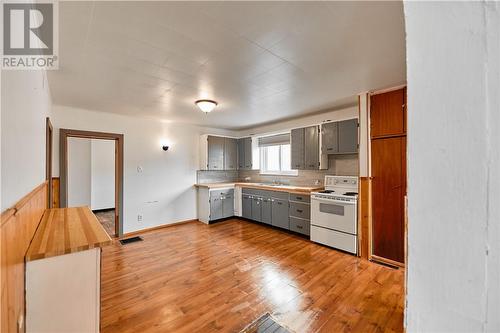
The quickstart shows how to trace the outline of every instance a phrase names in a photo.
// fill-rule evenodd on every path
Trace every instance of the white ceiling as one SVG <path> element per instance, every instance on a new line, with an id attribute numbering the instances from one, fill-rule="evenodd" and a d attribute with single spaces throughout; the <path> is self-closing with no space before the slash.
<path id="1" fill-rule="evenodd" d="M 107 112 L 153 117 L 161 119 L 225 128 L 239 129 L 299 116 L 354 102 L 358 92 L 399 84 L 405 81 L 405 38 L 402 2 L 92 2 L 60 2 L 59 55 L 61 69 L 48 73 L 53 103 Z M 201 98 L 216 99 L 220 103 L 215 111 L 207 115 L 197 110 L 194 101 Z"/>

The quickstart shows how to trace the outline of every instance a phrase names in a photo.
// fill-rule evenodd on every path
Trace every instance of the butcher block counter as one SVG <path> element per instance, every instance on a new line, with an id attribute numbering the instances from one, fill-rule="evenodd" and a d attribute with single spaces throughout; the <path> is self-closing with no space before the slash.
<path id="1" fill-rule="evenodd" d="M 100 285 L 101 263 L 101 248 L 113 242 L 89 207 L 46 209 L 25 257 L 26 265 L 26 332 L 99 332 L 100 320 Z"/>
<path id="2" fill-rule="evenodd" d="M 112 240 L 100 223 L 89 207 L 77 207 L 75 208 L 65 208 L 47 209 L 44 214 L 28 250 L 26 256 L 26 261 L 29 261 L 83 251 L 111 244 Z"/>
<path id="3" fill-rule="evenodd" d="M 238 186 L 239 187 L 267 190 L 292 193 L 303 194 L 308 194 L 311 192 L 318 191 L 324 189 L 322 186 L 307 186 L 285 185 L 280 185 L 261 183 L 231 182 L 226 183 L 213 183 L 199 184 L 195 184 L 195 186 L 208 188 L 210 189 L 225 188 Z"/>

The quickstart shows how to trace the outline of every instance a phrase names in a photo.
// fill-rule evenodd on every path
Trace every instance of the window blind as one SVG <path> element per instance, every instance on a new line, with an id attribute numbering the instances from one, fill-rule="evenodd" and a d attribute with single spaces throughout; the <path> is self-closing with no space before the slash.
<path id="1" fill-rule="evenodd" d="M 273 136 L 260 137 L 258 140 L 258 146 L 261 147 L 290 144 L 290 134 L 288 133 L 284 133 L 286 134 L 272 135 Z"/>

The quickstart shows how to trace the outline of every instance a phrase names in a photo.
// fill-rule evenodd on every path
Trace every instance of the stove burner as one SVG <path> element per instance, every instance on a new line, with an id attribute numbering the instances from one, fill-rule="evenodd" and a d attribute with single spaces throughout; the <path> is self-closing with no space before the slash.
<path id="1" fill-rule="evenodd" d="M 334 193 L 336 191 L 330 190 L 321 190 L 323 191 L 319 191 L 319 193 L 330 194 L 330 193 Z"/>
<path id="2" fill-rule="evenodd" d="M 359 194 L 356 192 L 347 192 L 345 193 L 344 194 L 344 195 L 349 196 L 355 196 Z"/>

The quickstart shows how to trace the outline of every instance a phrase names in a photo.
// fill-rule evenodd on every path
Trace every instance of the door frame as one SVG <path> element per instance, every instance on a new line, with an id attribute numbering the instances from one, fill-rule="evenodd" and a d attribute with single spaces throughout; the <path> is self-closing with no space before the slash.
<path id="1" fill-rule="evenodd" d="M 123 165 L 124 161 L 123 157 L 124 145 L 124 134 L 89 131 L 70 129 L 60 129 L 59 137 L 60 135 L 60 157 L 59 161 L 60 167 L 60 207 L 67 207 L 68 183 L 68 137 L 78 138 L 97 139 L 111 140 L 115 141 L 115 231 L 116 237 L 123 237 L 123 172 L 124 168 Z"/>
<path id="2" fill-rule="evenodd" d="M 52 169 L 53 163 L 52 159 L 53 155 L 53 127 L 49 117 L 46 117 L 46 180 L 48 185 L 47 194 L 47 208 L 53 208 L 53 190 Z"/>

